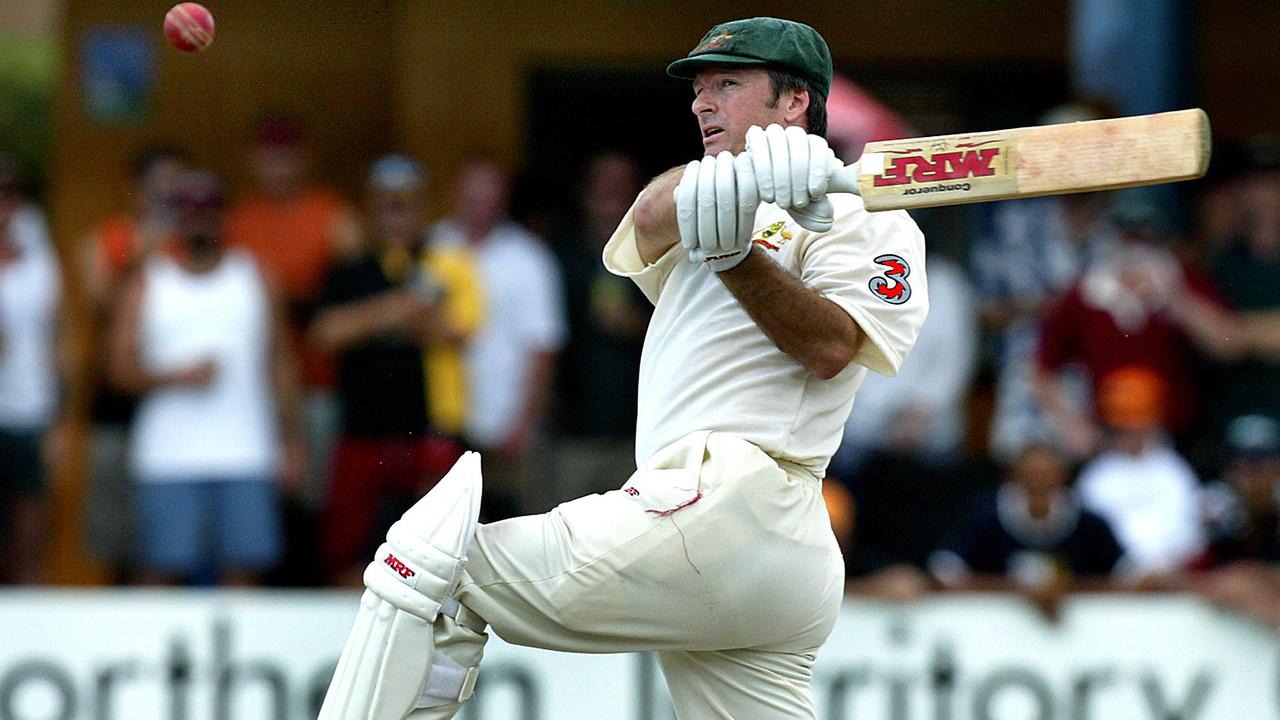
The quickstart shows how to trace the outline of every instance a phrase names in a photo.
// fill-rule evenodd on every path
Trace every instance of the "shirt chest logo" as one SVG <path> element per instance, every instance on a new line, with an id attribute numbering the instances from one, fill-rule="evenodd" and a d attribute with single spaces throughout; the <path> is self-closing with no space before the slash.
<path id="1" fill-rule="evenodd" d="M 779 220 L 758 231 L 752 239 L 753 243 L 771 251 L 777 251 L 793 238 L 793 233 L 786 229 L 787 222 Z"/>

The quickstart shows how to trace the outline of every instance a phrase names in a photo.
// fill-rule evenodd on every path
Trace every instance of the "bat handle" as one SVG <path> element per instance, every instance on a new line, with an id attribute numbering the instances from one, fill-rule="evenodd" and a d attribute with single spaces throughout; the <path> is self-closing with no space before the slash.
<path id="1" fill-rule="evenodd" d="M 859 161 L 856 161 L 848 165 L 844 165 L 837 159 L 833 168 L 828 187 L 828 193 L 848 193 L 859 194 L 858 182 L 860 171 Z"/>

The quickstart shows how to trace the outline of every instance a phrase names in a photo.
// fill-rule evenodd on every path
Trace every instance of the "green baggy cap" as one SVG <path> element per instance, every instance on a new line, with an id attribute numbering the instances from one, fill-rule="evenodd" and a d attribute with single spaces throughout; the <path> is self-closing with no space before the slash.
<path id="1" fill-rule="evenodd" d="M 774 66 L 791 70 L 811 81 L 824 99 L 828 96 L 832 75 L 832 62 L 828 46 L 820 34 L 807 24 L 767 16 L 733 21 L 717 25 L 710 30 L 687 56 L 670 64 L 666 72 L 673 77 L 691 80 L 701 69 L 714 65 Z"/>

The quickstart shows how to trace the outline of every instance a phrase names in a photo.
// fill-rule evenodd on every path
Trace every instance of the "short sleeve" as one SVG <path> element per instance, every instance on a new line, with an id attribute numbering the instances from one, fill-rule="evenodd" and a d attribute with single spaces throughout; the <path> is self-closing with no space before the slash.
<path id="1" fill-rule="evenodd" d="M 801 279 L 804 284 L 844 309 L 860 327 L 865 336 L 853 361 L 886 376 L 895 375 L 915 342 L 928 311 L 928 292 L 925 270 L 924 238 L 912 219 L 903 211 L 868 213 L 859 208 L 839 216 L 831 231 L 812 236 L 805 247 L 801 267 Z"/>
<path id="2" fill-rule="evenodd" d="M 634 224 L 634 215 L 635 207 L 633 203 L 606 245 L 603 254 L 604 266 L 613 274 L 631 279 L 651 303 L 656 304 L 662 288 L 673 269 L 682 256 L 680 243 L 676 243 L 654 264 L 648 265 L 643 262 L 639 253 Z"/>

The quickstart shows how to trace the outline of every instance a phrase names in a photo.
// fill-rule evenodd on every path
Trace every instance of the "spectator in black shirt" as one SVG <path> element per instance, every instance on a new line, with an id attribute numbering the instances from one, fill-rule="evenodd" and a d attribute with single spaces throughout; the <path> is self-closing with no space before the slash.
<path id="1" fill-rule="evenodd" d="M 424 347 L 453 334 L 440 308 L 444 289 L 428 272 L 422 257 L 424 226 L 422 201 L 426 174 L 417 162 L 395 155 L 379 160 L 371 169 L 367 187 L 372 234 L 367 251 L 336 266 L 328 276 L 321 295 L 320 309 L 310 329 L 311 341 L 338 359 L 338 396 L 342 412 L 341 438 L 336 448 L 323 517 L 325 567 L 333 580 L 341 584 L 357 584 L 366 559 L 380 543 L 385 528 L 438 480 L 460 454 L 458 443 L 431 431 L 424 365 Z"/>
<path id="2" fill-rule="evenodd" d="M 908 601 L 930 590 L 932 583 L 925 570 L 930 554 L 939 547 L 956 523 L 957 508 L 966 508 L 980 490 L 989 486 L 991 474 L 985 463 L 940 456 L 928 450 L 930 440 L 927 419 L 913 408 L 895 415 L 885 430 L 885 446 L 875 449 L 852 468 L 831 467 L 823 488 L 828 500 L 839 493 L 837 483 L 847 490 L 852 518 L 852 532 L 845 550 L 846 594 L 901 601 Z"/>
<path id="3" fill-rule="evenodd" d="M 643 186 L 636 162 L 626 154 L 607 152 L 591 158 L 582 181 L 579 224 L 557 249 L 564 274 L 571 338 L 561 357 L 558 391 L 555 501 L 563 501 L 620 487 L 635 468 L 634 441 L 637 410 L 637 384 L 642 346 L 653 307 L 631 280 L 608 272 L 601 261 L 604 246 Z"/>
<path id="4" fill-rule="evenodd" d="M 1280 562 L 1280 423 L 1266 415 L 1252 414 L 1234 419 L 1226 428 L 1225 438 L 1230 457 L 1224 478 L 1207 486 L 1203 492 L 1203 507 L 1208 538 L 1208 549 L 1202 566 L 1218 567 L 1242 560 L 1259 560 L 1273 563 Z"/>
<path id="5" fill-rule="evenodd" d="M 1204 488 L 1202 504 L 1208 540 L 1207 551 L 1196 566 L 1204 572 L 1190 574 L 1187 578 L 1189 588 L 1224 606 L 1235 609 L 1274 625 L 1280 625 L 1280 423 L 1266 415 L 1252 414 L 1233 419 L 1226 427 L 1225 444 L 1230 455 L 1224 478 Z"/>
<path id="6" fill-rule="evenodd" d="M 1102 590 L 1114 587 L 1117 574 L 1121 568 L 1123 551 L 1106 520 L 1083 507 L 1069 485 L 1070 475 L 1066 458 L 1058 449 L 1042 445 L 1031 445 L 1019 454 L 996 492 L 981 500 L 944 547 L 929 559 L 930 572 L 948 590 L 1009 590 L 1024 593 L 1052 617 L 1062 594 L 1074 590 Z"/>

